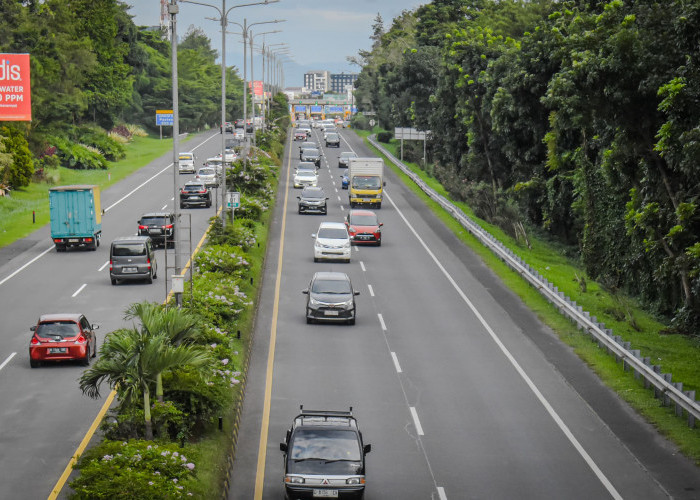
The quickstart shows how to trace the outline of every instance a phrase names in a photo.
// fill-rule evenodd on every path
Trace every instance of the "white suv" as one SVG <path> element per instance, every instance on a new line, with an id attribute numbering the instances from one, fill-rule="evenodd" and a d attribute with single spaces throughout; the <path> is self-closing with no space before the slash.
<path id="1" fill-rule="evenodd" d="M 193 152 L 180 152 L 179 155 L 178 169 L 179 173 L 195 173 L 196 169 L 195 164 L 196 157 Z"/>
<path id="2" fill-rule="evenodd" d="M 318 262 L 321 260 L 342 260 L 349 264 L 351 257 L 351 245 L 350 238 L 344 223 L 340 222 L 322 222 L 319 227 L 318 232 L 311 235 L 315 239 L 314 246 L 314 262 Z"/>

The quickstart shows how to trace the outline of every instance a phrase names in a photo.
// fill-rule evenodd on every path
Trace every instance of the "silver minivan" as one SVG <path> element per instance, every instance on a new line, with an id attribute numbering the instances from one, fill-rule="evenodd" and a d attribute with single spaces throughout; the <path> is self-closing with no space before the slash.
<path id="1" fill-rule="evenodd" d="M 146 236 L 127 236 L 116 238 L 112 243 L 110 249 L 110 277 L 112 285 L 116 285 L 119 280 L 144 280 L 148 283 L 152 283 L 157 277 L 157 262 L 153 243 L 150 237 Z"/>

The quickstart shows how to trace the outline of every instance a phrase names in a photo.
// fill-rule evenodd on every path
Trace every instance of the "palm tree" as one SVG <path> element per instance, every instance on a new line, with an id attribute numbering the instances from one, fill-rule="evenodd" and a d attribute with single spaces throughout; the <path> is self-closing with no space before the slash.
<path id="1" fill-rule="evenodd" d="M 138 318 L 144 330 L 152 335 L 164 335 L 172 345 L 177 346 L 195 339 L 202 334 L 198 324 L 198 318 L 177 308 L 167 308 L 155 303 L 145 301 L 138 303 L 134 303 L 126 310 L 125 319 L 131 319 Z M 163 402 L 163 395 L 162 372 L 156 375 L 156 397 L 159 402 Z"/>
<path id="2" fill-rule="evenodd" d="M 139 395 L 143 395 L 143 402 L 145 426 L 145 438 L 151 441 L 153 437 L 150 407 L 150 388 L 162 372 L 173 368 L 187 365 L 197 368 L 203 368 L 211 362 L 210 353 L 203 346 L 191 345 L 172 345 L 167 335 L 153 335 L 143 328 L 120 329 L 107 336 L 100 350 L 100 359 L 89 369 L 84 372 L 80 379 L 80 387 L 83 393 L 93 398 L 100 398 L 100 385 L 103 380 L 107 380 L 111 389 L 116 387 L 122 400 L 131 401 Z"/>

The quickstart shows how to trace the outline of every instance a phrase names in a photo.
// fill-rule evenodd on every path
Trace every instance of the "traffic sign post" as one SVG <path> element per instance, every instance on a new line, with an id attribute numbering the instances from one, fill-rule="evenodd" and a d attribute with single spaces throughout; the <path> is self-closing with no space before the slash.
<path id="1" fill-rule="evenodd" d="M 173 110 L 156 110 L 156 126 L 159 126 L 160 134 L 160 138 L 162 141 L 162 126 L 174 126 L 174 115 Z"/>
<path id="2" fill-rule="evenodd" d="M 235 209 L 240 207 L 240 192 L 232 192 L 228 191 L 226 194 L 226 209 L 231 209 L 232 213 L 232 221 L 235 216 Z"/>

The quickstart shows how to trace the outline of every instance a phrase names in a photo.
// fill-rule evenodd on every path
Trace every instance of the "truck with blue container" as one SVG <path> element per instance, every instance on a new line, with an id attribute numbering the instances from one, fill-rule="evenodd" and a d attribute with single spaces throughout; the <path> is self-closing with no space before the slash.
<path id="1" fill-rule="evenodd" d="M 100 202 L 100 194 L 99 187 L 94 185 L 71 185 L 49 188 L 50 219 L 51 237 L 57 251 L 61 252 L 72 247 L 81 247 L 92 251 L 96 250 L 100 243 L 102 227 L 101 222 L 102 212 Z"/>

